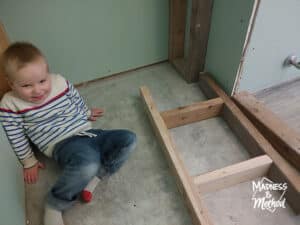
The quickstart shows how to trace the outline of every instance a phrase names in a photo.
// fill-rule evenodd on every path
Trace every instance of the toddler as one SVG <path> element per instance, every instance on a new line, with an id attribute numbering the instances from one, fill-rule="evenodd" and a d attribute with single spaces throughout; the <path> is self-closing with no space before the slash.
<path id="1" fill-rule="evenodd" d="M 89 109 L 80 95 L 73 85 L 60 75 L 49 73 L 47 61 L 39 49 L 30 43 L 22 42 L 15 42 L 3 54 L 1 63 L 11 89 L 11 91 L 5 94 L 1 101 L 0 110 L 0 119 L 9 141 L 17 157 L 23 166 L 25 182 L 30 184 L 36 182 L 38 178 L 38 170 L 45 166 L 36 159 L 32 150 L 34 144 L 43 154 L 54 159 L 62 169 L 62 173 L 47 195 L 44 219 L 44 225 L 63 225 L 62 211 L 70 207 L 80 196 L 86 202 L 91 200 L 92 192 L 99 181 L 98 177 L 100 169 L 110 175 L 117 171 L 125 161 L 136 144 L 136 136 L 133 132 L 126 130 L 112 130 L 92 129 L 91 122 L 103 115 L 103 110 L 98 108 Z"/>

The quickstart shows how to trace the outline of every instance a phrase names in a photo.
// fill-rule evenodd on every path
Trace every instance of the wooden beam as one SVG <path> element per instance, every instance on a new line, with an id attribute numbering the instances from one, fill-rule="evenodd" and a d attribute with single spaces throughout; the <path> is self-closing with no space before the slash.
<path id="1" fill-rule="evenodd" d="M 285 179 L 285 176 L 278 168 L 274 163 L 269 170 L 267 176 L 270 179 L 274 182 L 277 183 L 281 183 L 286 182 L 288 187 L 284 197 L 285 197 L 289 205 L 294 211 L 296 214 L 300 214 L 300 196 L 299 192 L 295 189 L 294 185 L 287 179 Z"/>
<path id="2" fill-rule="evenodd" d="M 193 223 L 193 224 L 198 225 L 207 225 L 212 224 L 209 219 L 207 211 L 202 204 L 200 197 L 197 192 L 196 188 L 183 163 L 176 150 L 175 145 L 163 120 L 153 100 L 147 87 L 140 87 L 140 92 L 145 104 L 148 115 L 154 128 L 156 134 L 160 142 L 170 166 L 172 170 L 175 175 L 178 187 L 181 192 L 182 193 L 190 211 Z"/>
<path id="3" fill-rule="evenodd" d="M 248 181 L 255 179 L 262 176 L 266 176 L 269 169 L 272 163 L 272 161 L 268 155 L 262 155 L 264 156 L 259 156 L 236 164 L 228 166 L 224 168 L 200 175 L 194 177 L 194 181 L 197 186 L 200 193 L 204 193 L 211 192 L 226 188 Z"/>
<path id="4" fill-rule="evenodd" d="M 161 113 L 162 118 L 163 118 L 165 123 L 166 123 L 167 128 L 172 128 L 180 126 L 202 120 L 217 116 L 219 115 L 223 105 L 223 100 L 220 98 L 210 100 L 192 104 L 187 106 L 179 107 L 175 109 L 162 112 Z"/>
<path id="5" fill-rule="evenodd" d="M 184 76 L 185 80 L 189 82 L 196 82 L 198 79 L 199 72 L 203 72 L 204 68 L 207 48 L 210 28 L 213 2 L 212 0 L 192 0 L 192 9 L 190 21 L 190 30 L 188 52 L 186 70 Z"/>
<path id="6" fill-rule="evenodd" d="M 184 75 L 185 73 L 186 62 L 185 58 L 181 57 L 183 58 L 178 58 L 171 60 L 170 59 L 171 64 L 172 64 L 179 74 Z"/>
<path id="7" fill-rule="evenodd" d="M 247 92 L 242 92 L 235 95 L 234 99 L 238 105 L 251 121 L 261 132 L 264 136 L 273 146 L 279 153 L 291 163 L 300 171 L 300 134 L 292 129 L 270 110 L 265 107 L 264 104 L 257 100 L 254 96 Z"/>
<path id="8" fill-rule="evenodd" d="M 205 79 L 203 79 L 203 76 L 210 76 L 205 72 L 201 72 L 199 78 L 199 86 L 201 90 L 208 99 L 216 98 L 221 97 L 214 91 L 216 90 L 213 90 Z"/>
<path id="9" fill-rule="evenodd" d="M 187 5 L 187 0 L 169 0 L 169 10 L 170 8 L 169 15 L 169 60 L 171 61 L 177 58 L 183 58 L 184 56 L 184 52 L 185 30 L 186 23 Z"/>
<path id="10" fill-rule="evenodd" d="M 9 41 L 4 28 L 3 24 L 0 21 L 0 57 L 2 54 L 6 49 L 9 45 Z M 0 100 L 4 94 L 5 93 L 9 90 L 10 90 L 10 88 L 5 77 L 4 76 L 2 69 L 2 67 L 0 64 Z"/>
<path id="11" fill-rule="evenodd" d="M 296 190 L 297 195 L 300 195 L 300 172 L 294 167 L 275 150 L 272 146 L 249 120 L 236 105 L 216 83 L 210 76 L 208 73 L 199 77 L 202 83 L 206 83 L 205 87 L 211 90 L 207 91 L 212 94 L 214 93 L 221 97 L 224 101 L 224 105 L 222 115 L 224 119 L 239 138 L 244 145 L 251 154 L 256 155 L 263 154 L 267 154 L 272 160 L 282 175 L 278 179 L 282 182 L 289 182 L 292 187 Z M 289 199 L 288 201 L 292 202 L 296 201 L 296 199 Z M 297 209 L 293 208 L 296 213 L 300 213 Z"/>

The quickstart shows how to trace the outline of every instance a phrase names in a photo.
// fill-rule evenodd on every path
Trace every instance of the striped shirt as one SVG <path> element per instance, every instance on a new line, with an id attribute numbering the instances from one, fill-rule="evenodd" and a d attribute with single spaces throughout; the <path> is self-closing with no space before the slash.
<path id="1" fill-rule="evenodd" d="M 83 99 L 73 85 L 68 82 L 61 75 L 51 74 L 52 89 L 48 97 L 42 104 L 38 104 L 27 102 L 15 96 L 12 91 L 6 93 L 2 99 L 0 106 L 0 120 L 10 143 L 16 155 L 25 168 L 28 168 L 34 165 L 37 161 L 32 151 L 30 141 L 42 152 L 49 157 L 52 157 L 53 148 L 56 143 L 79 132 L 91 129 L 91 124 L 88 120 L 90 112 Z"/>

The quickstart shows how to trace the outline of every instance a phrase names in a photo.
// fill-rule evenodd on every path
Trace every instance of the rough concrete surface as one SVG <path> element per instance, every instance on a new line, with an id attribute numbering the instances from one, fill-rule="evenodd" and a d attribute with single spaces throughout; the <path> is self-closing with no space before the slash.
<path id="1" fill-rule="evenodd" d="M 94 82 L 78 88 L 90 107 L 101 107 L 105 109 L 105 115 L 93 124 L 95 128 L 107 129 L 124 128 L 134 131 L 138 138 L 138 146 L 122 169 L 111 177 L 102 181 L 95 190 L 93 202 L 86 204 L 78 202 L 63 214 L 66 225 L 187 225 L 192 223 L 184 202 L 176 186 L 175 182 L 148 118 L 139 93 L 139 87 L 145 85 L 149 88 L 160 111 L 166 110 L 206 99 L 197 84 L 187 84 L 168 63 L 163 63 L 129 73 L 125 76 L 110 80 Z M 172 135 L 190 174 L 194 175 L 242 161 L 249 157 L 247 153 L 222 119 L 218 118 L 211 119 L 171 130 Z M 275 217 L 260 211 L 260 218 L 250 206 L 251 185 L 246 183 L 241 186 L 237 186 L 203 197 L 209 208 L 214 223 L 222 225 L 233 224 L 278 224 L 292 225 L 299 224 L 299 217 L 294 216 L 289 208 L 274 213 Z M 40 177 L 37 184 L 26 186 L 27 218 L 29 225 L 41 225 L 46 194 L 57 177 L 60 170 L 52 161 L 41 156 L 41 161 L 46 162 L 47 168 L 40 173 Z"/>

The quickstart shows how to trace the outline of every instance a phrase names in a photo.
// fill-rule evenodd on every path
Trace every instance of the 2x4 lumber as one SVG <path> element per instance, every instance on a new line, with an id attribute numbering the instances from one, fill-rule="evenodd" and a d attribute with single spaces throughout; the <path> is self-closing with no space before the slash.
<path id="1" fill-rule="evenodd" d="M 3 24 L 0 21 L 0 59 L 1 59 L 1 55 L 6 49 L 9 45 L 9 40 L 6 34 Z M 7 82 L 5 77 L 4 76 L 3 71 L 1 69 L 2 67 L 0 66 L 0 100 L 4 94 L 5 93 L 10 89 L 10 88 Z M 1 61 L 0 62 L 1 64 Z"/>
<path id="2" fill-rule="evenodd" d="M 266 176 L 270 167 L 271 167 L 272 161 L 268 155 L 262 155 L 242 162 L 225 167 L 211 172 L 200 175 L 194 177 L 194 182 L 197 186 L 200 193 L 204 193 L 213 192 L 222 189 L 226 188 L 248 181 L 255 179 L 259 177 Z"/>
<path id="3" fill-rule="evenodd" d="M 234 132 L 240 139 L 249 152 L 255 155 L 262 154 L 267 154 L 272 160 L 278 170 L 282 176 L 277 175 L 280 182 L 287 182 L 291 187 L 289 188 L 295 189 L 296 194 L 300 196 L 300 172 L 281 156 L 263 136 L 235 104 L 226 94 L 216 83 L 210 76 L 208 73 L 199 77 L 202 86 L 205 86 L 208 91 L 208 93 L 212 94 L 214 93 L 222 98 L 224 102 L 224 105 L 222 113 L 223 117 Z M 287 202 L 292 202 L 291 207 L 300 203 L 296 202 L 297 198 L 287 198 Z M 296 213 L 300 213 L 296 208 L 292 208 Z"/>
<path id="4" fill-rule="evenodd" d="M 181 57 L 183 58 L 177 58 L 173 60 L 172 59 L 172 63 L 176 70 L 181 74 L 185 74 L 185 70 L 186 62 L 185 58 Z"/>
<path id="5" fill-rule="evenodd" d="M 161 111 L 161 115 L 168 129 L 173 128 L 191 123 L 199 121 L 218 116 L 220 113 L 224 103 L 222 99 L 220 98 L 216 98 L 210 100 L 196 103 L 186 106 L 179 107 L 175 109 L 162 112 Z"/>
<path id="6" fill-rule="evenodd" d="M 270 169 L 267 175 L 267 177 L 273 181 L 275 183 L 281 183 L 286 182 L 288 187 L 284 196 L 286 199 L 291 208 L 293 209 L 296 214 L 300 214 L 300 195 L 299 193 L 291 183 L 290 181 L 285 179 L 285 176 L 278 168 L 275 164 L 273 164 Z"/>
<path id="7" fill-rule="evenodd" d="M 241 123 L 239 116 L 238 118 L 225 104 L 223 112 L 223 117 L 231 128 L 233 130 L 250 153 L 251 154 L 256 155 L 260 153 L 269 155 L 273 162 L 278 172 L 279 173 L 273 173 L 272 177 L 267 176 L 274 182 L 281 183 L 288 182 L 288 191 L 293 189 L 294 196 L 290 195 L 286 198 L 295 213 L 300 214 L 299 207 L 293 207 L 300 204 L 297 201 L 300 195 L 300 175 L 298 170 L 294 167 L 278 153 L 266 139 L 259 132 L 257 136 L 255 133 L 259 131 L 252 128 L 253 124 L 249 125 Z"/>
<path id="8" fill-rule="evenodd" d="M 140 88 L 140 92 L 145 104 L 148 115 L 153 126 L 156 134 L 160 142 L 170 166 L 172 170 L 175 175 L 178 187 L 181 193 L 182 193 L 190 211 L 193 223 L 196 225 L 211 225 L 206 208 L 202 204 L 200 197 L 193 182 L 176 150 L 175 145 L 163 120 L 157 108 L 147 87 L 144 86 Z"/>
<path id="9" fill-rule="evenodd" d="M 3 24 L 0 21 L 0 53 L 1 55 L 3 51 L 8 47 L 9 43 L 9 41 L 4 28 Z"/>
<path id="10" fill-rule="evenodd" d="M 206 76 L 210 76 L 205 72 L 201 72 L 199 78 L 199 86 L 201 90 L 208 99 L 216 98 L 220 97 L 216 92 L 216 91 L 211 88 L 205 79 L 203 79 L 205 75 Z"/>
<path id="11" fill-rule="evenodd" d="M 170 23 L 169 24 L 169 60 L 172 61 L 177 58 L 182 58 L 184 57 L 184 53 L 185 31 L 186 24 L 187 4 L 187 0 L 170 0 L 169 3 L 170 7 L 169 18 Z"/>
<path id="12" fill-rule="evenodd" d="M 242 92 L 235 95 L 234 99 L 243 111 L 248 117 L 251 121 L 261 132 L 265 137 L 283 157 L 287 159 L 291 163 L 300 171 L 300 134 L 291 128 L 270 110 L 265 107 L 264 104 L 257 100 L 254 96 L 247 92 Z"/>
<path id="13" fill-rule="evenodd" d="M 189 28 L 190 33 L 189 46 L 187 59 L 186 72 L 184 75 L 185 80 L 189 82 L 197 82 L 199 72 L 203 71 L 205 62 L 207 48 L 210 28 L 213 3 L 213 0 L 192 0 L 192 5 L 190 23 L 190 30 Z"/>

